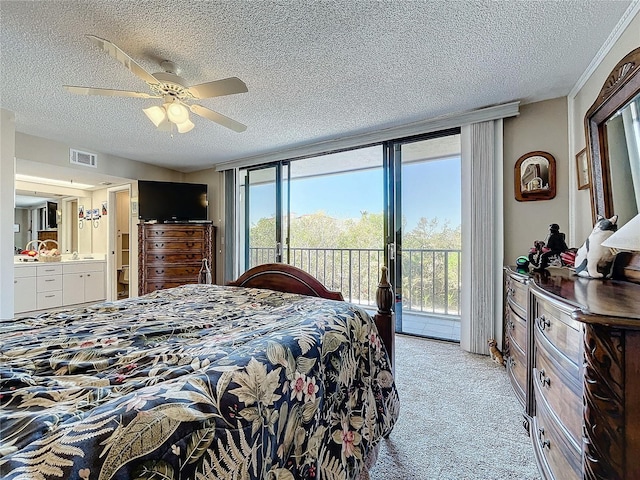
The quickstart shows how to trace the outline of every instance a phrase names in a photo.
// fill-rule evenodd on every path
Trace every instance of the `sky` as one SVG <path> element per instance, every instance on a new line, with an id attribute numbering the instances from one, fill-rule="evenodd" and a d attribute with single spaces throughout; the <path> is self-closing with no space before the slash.
<path id="1" fill-rule="evenodd" d="M 332 217 L 341 219 L 360 218 L 362 210 L 372 213 L 381 213 L 383 209 L 383 173 L 381 168 L 354 172 L 291 180 L 291 211 L 297 215 L 311 214 L 321 211 Z M 461 168 L 459 158 L 403 164 L 402 179 L 402 212 L 407 221 L 407 227 L 410 231 L 421 217 L 432 218 L 438 217 L 441 227 L 448 218 L 450 227 L 454 228 L 461 224 Z M 251 193 L 252 223 L 260 217 L 271 217 L 275 214 L 273 185 L 253 186 Z"/>

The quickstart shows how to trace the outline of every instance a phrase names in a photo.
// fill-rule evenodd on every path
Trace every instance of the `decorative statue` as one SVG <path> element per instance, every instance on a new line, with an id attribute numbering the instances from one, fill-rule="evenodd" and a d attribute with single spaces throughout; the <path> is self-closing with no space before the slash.
<path id="1" fill-rule="evenodd" d="M 530 250 L 529 257 L 529 263 L 538 269 L 542 270 L 548 267 L 553 262 L 559 266 L 564 265 L 565 259 L 561 257 L 563 253 L 568 251 L 569 249 L 565 241 L 565 234 L 559 231 L 560 228 L 558 224 L 554 223 L 550 225 L 550 231 L 546 242 L 542 241 L 534 241 L 534 247 Z"/>
<path id="2" fill-rule="evenodd" d="M 608 219 L 598 214 L 596 223 L 592 231 L 583 245 L 578 249 L 575 264 L 575 270 L 578 275 L 583 277 L 600 278 L 609 276 L 611 272 L 611 268 L 613 264 L 614 256 L 609 248 L 600 245 L 617 230 L 617 222 L 618 216 L 615 215 Z"/>

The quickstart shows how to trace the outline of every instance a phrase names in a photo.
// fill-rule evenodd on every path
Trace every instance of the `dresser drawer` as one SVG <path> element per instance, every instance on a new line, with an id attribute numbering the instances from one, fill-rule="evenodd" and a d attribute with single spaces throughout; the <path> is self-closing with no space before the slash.
<path id="1" fill-rule="evenodd" d="M 569 312 L 560 309 L 555 306 L 549 301 L 540 298 L 534 295 L 535 301 L 533 307 L 532 317 L 534 324 L 533 329 L 541 334 L 560 352 L 575 364 L 579 366 L 582 362 L 581 350 L 582 348 L 582 330 L 579 322 L 572 319 Z"/>
<path id="2" fill-rule="evenodd" d="M 199 271 L 201 267 L 200 265 L 188 266 L 162 266 L 154 266 L 146 268 L 146 277 L 151 280 L 156 279 L 178 280 L 181 279 L 192 279 L 197 282 Z"/>
<path id="3" fill-rule="evenodd" d="M 539 395 L 543 398 L 544 402 L 561 422 L 573 442 L 576 449 L 580 449 L 582 438 L 583 406 L 582 401 L 582 387 L 576 371 L 573 371 L 555 360 L 559 357 L 550 353 L 553 348 L 544 338 L 537 338 L 535 352 L 535 367 L 533 371 L 533 383 L 537 385 L 536 394 L 536 403 L 539 403 Z"/>
<path id="4" fill-rule="evenodd" d="M 186 253 L 178 253 L 170 250 L 169 252 L 148 252 L 145 256 L 145 262 L 150 265 L 169 263 L 190 264 L 196 264 L 200 265 L 203 257 L 202 252 Z"/>
<path id="5" fill-rule="evenodd" d="M 526 350 L 527 344 L 527 334 L 526 321 L 514 312 L 508 304 L 506 308 L 505 330 L 510 340 L 510 344 L 516 343 L 523 351 Z"/>
<path id="6" fill-rule="evenodd" d="M 516 345 L 511 345 L 509 352 L 509 356 L 506 362 L 508 375 L 515 393 L 519 401 L 524 405 L 525 399 L 527 373 L 526 354 Z"/>
<path id="7" fill-rule="evenodd" d="M 62 289 L 61 290 L 53 291 L 38 292 L 36 295 L 36 307 L 38 310 L 59 307 L 63 305 Z"/>
<path id="8" fill-rule="evenodd" d="M 528 302 L 528 288 L 525 280 L 507 273 L 505 280 L 505 285 L 506 301 L 522 318 L 526 318 Z"/>
<path id="9" fill-rule="evenodd" d="M 38 293 L 45 292 L 50 292 L 60 290 L 62 290 L 63 283 L 62 280 L 62 275 L 48 275 L 44 276 L 38 276 L 36 279 L 36 290 Z"/>
<path id="10" fill-rule="evenodd" d="M 177 251 L 182 253 L 190 251 L 201 252 L 204 250 L 204 240 L 184 240 L 179 241 L 157 240 L 146 240 L 146 251 L 149 253 L 157 253 Z"/>
<path id="11" fill-rule="evenodd" d="M 62 275 L 63 271 L 61 262 L 55 263 L 49 262 L 51 263 L 37 265 L 36 268 L 37 272 L 37 276 Z"/>
<path id="12" fill-rule="evenodd" d="M 541 396 L 539 384 L 534 382 L 534 389 L 536 396 L 536 414 L 533 420 L 533 427 L 531 434 L 532 441 L 538 457 L 543 459 L 555 480 L 577 480 L 582 479 L 581 450 L 577 449 L 571 440 L 566 436 L 549 407 Z"/>
<path id="13" fill-rule="evenodd" d="M 197 279 L 193 281 L 176 281 L 172 280 L 160 281 L 155 282 L 151 281 L 145 282 L 144 287 L 145 293 L 149 293 L 158 290 L 172 288 L 187 284 L 193 284 L 197 283 Z"/>
<path id="14" fill-rule="evenodd" d="M 201 227 L 180 225 L 179 229 L 160 225 L 156 226 L 148 225 L 146 228 L 146 238 L 152 240 L 167 238 L 176 239 L 183 239 L 187 240 L 191 239 L 196 240 L 204 240 L 204 231 Z"/>

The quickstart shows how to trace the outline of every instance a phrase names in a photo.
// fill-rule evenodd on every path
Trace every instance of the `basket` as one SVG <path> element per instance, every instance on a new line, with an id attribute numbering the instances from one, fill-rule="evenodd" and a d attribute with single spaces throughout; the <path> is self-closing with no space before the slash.
<path id="1" fill-rule="evenodd" d="M 26 251 L 32 250 L 38 253 L 34 256 L 24 254 L 16 255 L 20 261 L 30 262 L 28 261 L 37 261 L 38 259 L 42 241 L 38 240 L 33 240 L 28 242 L 23 250 Z"/>
<path id="2" fill-rule="evenodd" d="M 62 258 L 59 252 L 58 247 L 58 242 L 49 238 L 48 240 L 40 241 L 40 244 L 38 248 L 38 260 L 44 262 L 60 262 Z M 55 248 L 56 249 L 56 253 L 52 255 L 45 254 L 44 252 L 47 252 Z M 52 243 L 56 245 L 52 247 L 48 247 L 47 243 Z"/>

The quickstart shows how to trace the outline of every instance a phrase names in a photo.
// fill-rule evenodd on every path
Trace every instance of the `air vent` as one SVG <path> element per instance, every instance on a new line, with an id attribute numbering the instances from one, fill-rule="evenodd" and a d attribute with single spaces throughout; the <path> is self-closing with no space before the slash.
<path id="1" fill-rule="evenodd" d="M 97 168 L 97 156 L 96 154 L 70 149 L 70 163 L 84 166 Z"/>

